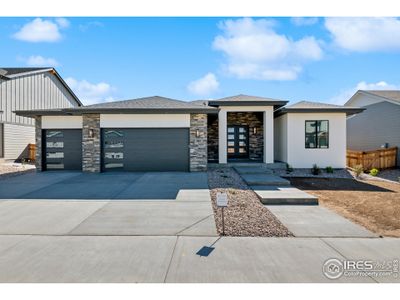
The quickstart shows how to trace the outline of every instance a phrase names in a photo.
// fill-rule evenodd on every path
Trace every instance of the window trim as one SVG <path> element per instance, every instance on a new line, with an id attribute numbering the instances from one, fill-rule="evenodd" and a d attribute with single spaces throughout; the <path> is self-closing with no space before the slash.
<path id="1" fill-rule="evenodd" d="M 304 138 L 305 144 L 305 149 L 329 149 L 330 140 L 329 137 L 330 133 L 330 129 L 329 120 L 323 119 L 325 120 L 305 120 L 304 134 L 305 134 Z M 323 122 L 326 121 L 327 123 L 327 130 L 328 136 L 327 141 L 327 145 L 325 148 L 321 148 L 319 144 L 318 133 L 318 129 L 317 122 Z M 315 122 L 316 126 L 315 127 L 315 138 L 316 146 L 314 147 L 307 146 L 306 140 L 307 126 L 307 122 Z"/>

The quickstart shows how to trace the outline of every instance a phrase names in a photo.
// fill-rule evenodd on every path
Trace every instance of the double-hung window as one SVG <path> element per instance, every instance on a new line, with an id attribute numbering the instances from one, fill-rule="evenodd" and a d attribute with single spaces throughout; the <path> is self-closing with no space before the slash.
<path id="1" fill-rule="evenodd" d="M 329 148 L 329 121 L 325 120 L 311 120 L 305 122 L 305 148 L 313 149 L 314 148 L 320 148 L 325 149 Z"/>

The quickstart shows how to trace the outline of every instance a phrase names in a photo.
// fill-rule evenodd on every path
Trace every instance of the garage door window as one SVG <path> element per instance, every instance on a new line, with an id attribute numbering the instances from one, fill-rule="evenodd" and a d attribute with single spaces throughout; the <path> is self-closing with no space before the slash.
<path id="1" fill-rule="evenodd" d="M 124 153 L 124 133 L 122 130 L 112 129 L 105 129 L 103 132 L 103 152 L 104 168 L 108 170 L 117 169 L 123 169 L 124 165 L 123 163 Z"/>

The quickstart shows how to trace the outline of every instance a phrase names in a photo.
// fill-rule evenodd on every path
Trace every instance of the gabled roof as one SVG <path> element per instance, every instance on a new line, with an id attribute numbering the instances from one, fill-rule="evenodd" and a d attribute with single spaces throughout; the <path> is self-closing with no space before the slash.
<path id="1" fill-rule="evenodd" d="M 3 77 L 7 77 L 11 78 L 16 76 L 14 75 L 18 75 L 20 76 L 29 73 L 40 71 L 44 71 L 44 70 L 48 71 L 54 69 L 49 67 L 45 67 L 21 68 L 16 68 L 0 67 L 0 75 L 5 76 Z"/>
<path id="2" fill-rule="evenodd" d="M 31 75 L 39 73 L 50 72 L 56 76 L 63 85 L 73 97 L 80 107 L 81 106 L 83 105 L 79 99 L 67 84 L 53 67 L 46 67 L 24 68 L 16 68 L 0 67 L 0 78 L 2 78 L 6 80 L 8 80 L 22 76 Z"/>
<path id="3" fill-rule="evenodd" d="M 273 106 L 280 107 L 285 105 L 288 101 L 276 99 L 262 97 L 240 94 L 235 96 L 227 97 L 215 100 L 209 100 L 207 105 L 219 107 L 220 106 Z"/>
<path id="4" fill-rule="evenodd" d="M 347 107 L 343 106 L 319 102 L 304 101 L 300 101 L 300 102 L 284 107 L 276 111 L 275 114 L 277 116 L 287 113 L 303 113 L 336 112 L 345 113 L 348 115 L 359 113 L 366 109 L 362 108 L 356 107 Z"/>
<path id="5" fill-rule="evenodd" d="M 345 106 L 350 105 L 350 104 L 353 100 L 355 96 L 361 93 L 368 95 L 372 95 L 373 96 L 378 97 L 386 101 L 388 101 L 395 104 L 399 104 L 400 106 L 400 90 L 358 90 L 345 104 Z"/>

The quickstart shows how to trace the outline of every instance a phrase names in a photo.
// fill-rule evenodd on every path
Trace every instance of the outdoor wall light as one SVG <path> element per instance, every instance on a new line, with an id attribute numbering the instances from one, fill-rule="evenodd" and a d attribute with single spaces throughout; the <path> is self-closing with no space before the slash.
<path id="1" fill-rule="evenodd" d="M 200 137 L 200 133 L 198 129 L 196 131 L 196 136 L 197 138 Z"/>
<path id="2" fill-rule="evenodd" d="M 89 129 L 89 138 L 93 138 L 94 136 L 94 130 L 93 129 Z"/>
<path id="3" fill-rule="evenodd" d="M 257 134 L 257 128 L 255 126 L 253 129 L 253 133 L 256 134 Z"/>

